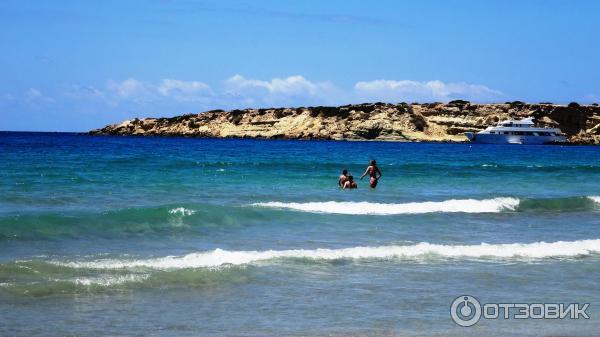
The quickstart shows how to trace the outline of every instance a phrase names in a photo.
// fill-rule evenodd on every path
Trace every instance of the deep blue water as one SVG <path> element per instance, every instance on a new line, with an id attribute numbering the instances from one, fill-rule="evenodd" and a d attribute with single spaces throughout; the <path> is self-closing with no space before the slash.
<path id="1" fill-rule="evenodd" d="M 314 335 L 596 335 L 600 328 L 600 147 L 538 146 L 360 142 L 114 137 L 95 137 L 74 134 L 0 133 L 0 336 L 92 335 L 97 336 Z M 449 316 L 451 301 L 462 293 L 476 296 L 483 302 L 590 302 L 590 320 L 484 320 L 471 328 L 457 327 Z M 376 190 L 369 189 L 367 180 L 359 181 L 359 189 L 345 192 L 336 187 L 338 174 L 345 167 L 358 177 L 374 157 L 384 173 Z"/>

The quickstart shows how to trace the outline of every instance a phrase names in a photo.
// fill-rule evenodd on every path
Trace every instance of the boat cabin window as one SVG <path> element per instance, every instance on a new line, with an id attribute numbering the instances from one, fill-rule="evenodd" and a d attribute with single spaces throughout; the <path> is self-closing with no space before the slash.
<path id="1" fill-rule="evenodd" d="M 531 132 L 525 132 L 525 135 L 531 136 L 534 134 Z"/>
<path id="2" fill-rule="evenodd" d="M 512 133 L 514 134 L 512 135 L 523 135 L 523 132 L 518 131 L 516 131 Z"/>

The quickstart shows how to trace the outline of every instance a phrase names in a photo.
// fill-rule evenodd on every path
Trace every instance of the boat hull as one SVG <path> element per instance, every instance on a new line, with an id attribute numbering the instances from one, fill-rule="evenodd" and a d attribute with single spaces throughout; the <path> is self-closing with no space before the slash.
<path id="1" fill-rule="evenodd" d="M 562 136 L 539 136 L 517 135 L 491 134 L 476 134 L 472 135 L 467 135 L 470 141 L 474 143 L 491 144 L 515 144 L 536 145 L 551 144 L 562 143 L 566 143 L 567 141 L 566 137 Z"/>

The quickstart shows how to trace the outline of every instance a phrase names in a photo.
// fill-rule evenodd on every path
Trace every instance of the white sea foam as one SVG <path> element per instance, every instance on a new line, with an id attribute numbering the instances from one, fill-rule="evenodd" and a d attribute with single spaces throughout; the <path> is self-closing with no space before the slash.
<path id="1" fill-rule="evenodd" d="M 600 196 L 588 196 L 588 198 L 596 203 L 600 203 Z"/>
<path id="2" fill-rule="evenodd" d="M 587 256 L 600 253 L 600 239 L 591 240 L 524 243 L 464 245 L 445 245 L 425 243 L 425 242 L 412 245 L 398 245 L 371 247 L 357 247 L 337 249 L 310 249 L 251 251 L 230 251 L 218 249 L 212 251 L 193 253 L 182 256 L 170 256 L 158 258 L 133 260 L 127 259 L 104 259 L 92 261 L 51 262 L 55 264 L 72 268 L 101 269 L 120 269 L 143 268 L 166 270 L 196 268 L 209 268 L 227 265 L 241 265 L 276 259 L 302 258 L 315 260 L 362 259 L 403 259 L 407 260 L 424 259 L 457 259 L 496 260 L 525 260 L 564 257 Z"/>
<path id="3" fill-rule="evenodd" d="M 118 276 L 112 275 L 107 275 L 95 277 L 80 277 L 70 280 L 77 285 L 90 286 L 95 286 L 93 285 L 108 287 L 112 286 L 126 283 L 139 282 L 146 280 L 151 275 L 145 274 L 131 274 L 127 275 L 122 275 Z"/>
<path id="4" fill-rule="evenodd" d="M 169 209 L 169 214 L 183 216 L 188 216 L 194 214 L 196 211 L 182 207 L 177 207 L 179 208 L 174 208 L 170 210 Z"/>
<path id="5" fill-rule="evenodd" d="M 270 202 L 256 203 L 251 205 L 261 207 L 289 209 L 308 212 L 340 214 L 363 215 L 384 215 L 407 214 L 417 214 L 439 212 L 489 213 L 494 213 L 513 210 L 519 205 L 519 199 L 506 197 L 504 198 L 497 198 L 480 200 L 472 199 L 455 199 L 437 202 L 416 202 L 392 204 L 388 203 L 356 202 L 338 202 L 334 201 L 298 203 Z"/>

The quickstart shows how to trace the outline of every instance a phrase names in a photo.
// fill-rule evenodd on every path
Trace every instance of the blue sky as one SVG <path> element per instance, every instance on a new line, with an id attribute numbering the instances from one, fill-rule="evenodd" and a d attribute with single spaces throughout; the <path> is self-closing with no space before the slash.
<path id="1" fill-rule="evenodd" d="M 600 101 L 600 19 L 600 2 L 594 1 L 213 1 L 9 1 L 0 2 L 0 130 L 65 131 L 84 131 L 133 117 L 166 116 L 216 109 L 281 106 L 333 105 L 371 101 L 406 102 L 446 101 L 459 98 L 480 102 L 503 102 L 511 100 L 590 103 Z"/>

